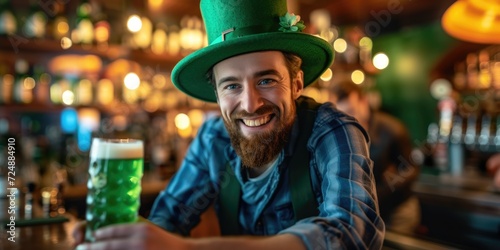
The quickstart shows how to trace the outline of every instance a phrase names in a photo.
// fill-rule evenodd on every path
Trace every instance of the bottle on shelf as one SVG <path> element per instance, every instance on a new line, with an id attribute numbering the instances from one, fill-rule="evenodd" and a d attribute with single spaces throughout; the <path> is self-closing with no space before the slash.
<path id="1" fill-rule="evenodd" d="M 492 78 L 490 70 L 490 59 L 489 54 L 487 50 L 484 50 L 479 53 L 479 64 L 478 83 L 478 87 L 481 89 L 489 89 L 491 85 L 492 79 Z"/>
<path id="2" fill-rule="evenodd" d="M 466 69 L 467 75 L 468 89 L 474 90 L 478 88 L 479 84 L 478 79 L 479 72 L 478 74 L 478 56 L 474 53 L 469 53 L 466 58 Z"/>
<path id="3" fill-rule="evenodd" d="M 5 74 L 0 76 L 0 90 L 1 88 L 0 95 L 0 103 L 5 104 L 11 104 L 13 101 L 13 90 L 15 81 L 15 77 L 11 74 L 7 73 Z"/>
<path id="4" fill-rule="evenodd" d="M 167 26 L 164 22 L 160 22 L 155 25 L 155 30 L 153 33 L 153 35 L 151 43 L 151 51 L 156 54 L 163 54 L 167 50 L 168 42 L 167 44 L 168 39 L 167 30 Z"/>
<path id="5" fill-rule="evenodd" d="M 460 91 L 465 89 L 467 84 L 466 71 L 466 66 L 465 62 L 460 62 L 456 64 L 454 70 L 454 74 L 453 81 L 456 89 Z"/>
<path id="6" fill-rule="evenodd" d="M 500 90 L 500 45 L 497 49 L 497 51 L 494 51 L 491 56 L 492 61 L 490 65 L 491 69 L 492 77 L 492 84 L 495 89 Z"/>
<path id="7" fill-rule="evenodd" d="M 76 44 L 80 44 L 84 46 L 88 46 L 92 44 L 94 39 L 94 25 L 91 19 L 92 7 L 88 0 L 82 0 L 77 8 L 75 27 L 71 34 L 71 40 Z"/>
<path id="8" fill-rule="evenodd" d="M 26 186 L 26 190 L 24 196 L 25 197 L 24 202 L 24 218 L 27 219 L 31 219 L 33 216 L 33 212 L 35 203 L 34 200 L 34 196 L 36 185 L 34 182 L 28 182 Z"/>
<path id="9" fill-rule="evenodd" d="M 33 217 L 34 208 L 35 202 L 34 203 L 35 195 L 35 190 L 40 180 L 40 163 L 41 153 L 37 145 L 36 138 L 32 136 L 26 135 L 21 141 L 23 152 L 24 158 L 21 170 L 21 174 L 23 182 L 24 206 L 24 215 L 27 220 Z"/>
<path id="10" fill-rule="evenodd" d="M 31 103 L 33 99 L 33 89 L 36 84 L 33 78 L 29 76 L 29 69 L 30 67 L 28 62 L 22 58 L 18 58 L 15 63 L 15 80 L 13 88 L 13 98 L 16 103 L 23 104 Z"/>
<path id="11" fill-rule="evenodd" d="M 17 32 L 17 20 L 16 20 L 10 0 L 0 0 L 0 36 L 6 36 L 14 34 Z"/>
<path id="12" fill-rule="evenodd" d="M 53 3 L 51 19 L 49 22 L 49 32 L 48 36 L 52 39 L 59 41 L 63 38 L 65 37 L 69 37 L 70 26 L 69 23 L 68 19 L 65 14 L 65 4 L 61 3 L 58 1 L 54 1 Z"/>
<path id="13" fill-rule="evenodd" d="M 98 17 L 98 18 L 94 26 L 94 38 L 98 49 L 104 50 L 109 47 L 109 42 L 110 38 L 111 28 L 110 24 L 106 18 L 105 14 L 101 13 Z"/>
<path id="14" fill-rule="evenodd" d="M 85 78 L 81 78 L 76 81 L 75 86 L 75 104 L 80 105 L 91 105 L 94 98 L 93 97 L 93 84 L 90 79 Z"/>
<path id="15" fill-rule="evenodd" d="M 47 73 L 44 67 L 40 65 L 35 65 L 34 70 L 34 77 L 36 82 L 35 93 L 34 92 L 35 98 L 35 102 L 41 104 L 49 104 L 50 102 L 50 86 L 52 79 L 51 74 Z"/>
<path id="16" fill-rule="evenodd" d="M 38 1 L 32 0 L 30 2 L 30 7 L 29 12 L 27 17 L 24 21 L 23 28 L 22 32 L 24 37 L 29 38 L 44 38 L 46 34 L 47 18 L 46 14 L 40 9 L 38 5 Z"/>

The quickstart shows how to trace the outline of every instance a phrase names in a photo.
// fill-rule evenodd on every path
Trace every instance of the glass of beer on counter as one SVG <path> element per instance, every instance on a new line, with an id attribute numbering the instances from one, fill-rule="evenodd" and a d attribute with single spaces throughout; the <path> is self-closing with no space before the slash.
<path id="1" fill-rule="evenodd" d="M 108 225 L 120 223 L 128 223 L 137 221 L 138 217 L 138 210 L 140 205 L 141 179 L 143 174 L 144 152 L 142 140 L 132 139 L 114 139 L 94 138 L 92 141 L 89 158 L 89 176 L 87 184 L 88 189 L 87 198 L 86 219 L 87 223 L 85 237 L 86 241 L 94 241 L 93 235 L 95 230 Z"/>

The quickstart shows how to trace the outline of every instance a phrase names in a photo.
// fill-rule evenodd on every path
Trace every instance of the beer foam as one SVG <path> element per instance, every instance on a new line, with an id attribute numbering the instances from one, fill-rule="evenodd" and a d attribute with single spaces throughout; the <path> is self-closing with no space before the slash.
<path id="1" fill-rule="evenodd" d="M 141 140 L 125 139 L 113 139 L 107 140 L 105 139 L 95 138 L 92 140 L 92 144 L 90 152 L 90 158 L 97 159 L 132 159 L 143 158 L 144 154 L 143 144 Z"/>

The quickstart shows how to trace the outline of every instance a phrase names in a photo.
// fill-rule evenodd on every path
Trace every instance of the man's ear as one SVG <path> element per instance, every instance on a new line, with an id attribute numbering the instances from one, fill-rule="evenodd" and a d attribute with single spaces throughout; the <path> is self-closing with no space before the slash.
<path id="1" fill-rule="evenodd" d="M 294 100 L 296 100 L 302 94 L 304 87 L 303 75 L 303 71 L 301 70 L 299 71 L 298 71 L 294 79 L 293 80 L 293 85 L 294 87 L 292 89 L 293 93 L 292 94 Z"/>

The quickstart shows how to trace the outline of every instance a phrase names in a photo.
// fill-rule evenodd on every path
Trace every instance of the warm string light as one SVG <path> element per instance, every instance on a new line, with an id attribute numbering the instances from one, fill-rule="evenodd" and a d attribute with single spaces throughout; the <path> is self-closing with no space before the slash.
<path id="1" fill-rule="evenodd" d="M 358 27 L 339 27 L 331 24 L 331 19 L 329 11 L 324 9 L 319 9 L 311 12 L 310 17 L 310 32 L 330 43 L 335 52 L 335 60 L 331 68 L 326 70 L 321 76 L 318 84 L 312 85 L 308 91 L 303 91 L 308 95 L 322 102 L 324 96 L 328 99 L 329 92 L 328 90 L 337 80 L 348 79 L 357 84 L 369 85 L 373 84 L 373 75 L 389 66 L 389 59 L 387 55 L 381 52 L 372 56 L 373 48 L 373 42 L 371 38 L 365 35 L 363 31 Z"/>
<path id="2" fill-rule="evenodd" d="M 97 79 L 98 72 L 106 71 L 112 62 L 99 64 L 100 69 L 94 72 L 94 68 L 84 66 L 90 64 L 80 61 L 76 63 L 60 60 L 55 57 L 44 66 L 28 65 L 29 73 L 21 78 L 15 75 L 10 82 L 9 74 L 2 74 L 1 103 L 31 103 L 35 101 L 39 103 L 51 103 L 70 106 L 87 105 L 99 105 L 108 106 L 118 102 L 142 105 L 147 111 L 154 112 L 160 109 L 164 110 L 186 105 L 197 107 L 204 105 L 203 103 L 180 97 L 179 92 L 173 88 L 169 78 L 169 72 L 158 72 L 151 74 L 137 73 L 133 71 L 116 74 L 110 72 Z M 71 50 L 81 47 L 85 49 L 105 51 L 112 46 L 128 47 L 134 49 L 144 49 L 144 53 L 167 54 L 174 56 L 185 55 L 206 45 L 206 36 L 201 19 L 197 16 L 184 16 L 177 24 L 157 22 L 139 14 L 131 15 L 124 24 L 124 33 L 110 32 L 113 28 L 106 18 L 106 11 L 95 1 L 81 0 L 73 16 L 69 17 L 64 4 L 54 3 L 53 18 L 45 20 L 38 11 L 28 15 L 31 21 L 29 26 L 18 27 L 15 18 L 10 19 L 0 25 L 0 33 L 28 32 L 33 36 L 51 39 L 59 44 L 62 49 L 69 51 L 64 55 L 72 55 Z M 47 80 L 42 81 L 31 73 L 34 67 L 48 68 L 44 71 L 51 72 Z M 109 78 L 108 75 L 122 75 L 123 79 Z M 151 6 L 161 5 L 161 1 L 150 1 Z M 40 25 L 44 22 L 51 22 L 46 25 Z M 129 40 L 120 38 L 128 36 Z M 11 13 L 19 11 L 12 9 Z M 45 100 L 41 99 L 45 95 Z"/>
<path id="3" fill-rule="evenodd" d="M 191 109 L 187 114 L 182 112 L 177 114 L 174 119 L 174 123 L 177 130 L 177 134 L 182 138 L 188 138 L 193 137 L 197 134 L 198 129 L 202 124 L 205 118 L 205 112 L 199 109 Z"/>
<path id="4" fill-rule="evenodd" d="M 127 21 L 127 27 L 130 32 L 135 33 L 141 30 L 142 26 L 142 22 L 141 18 L 137 15 L 134 14 L 134 15 L 129 16 L 128 20 Z"/>
<path id="5" fill-rule="evenodd" d="M 386 68 L 389 64 L 389 59 L 387 55 L 383 53 L 377 53 L 373 58 L 373 64 L 377 69 L 381 70 Z"/>

